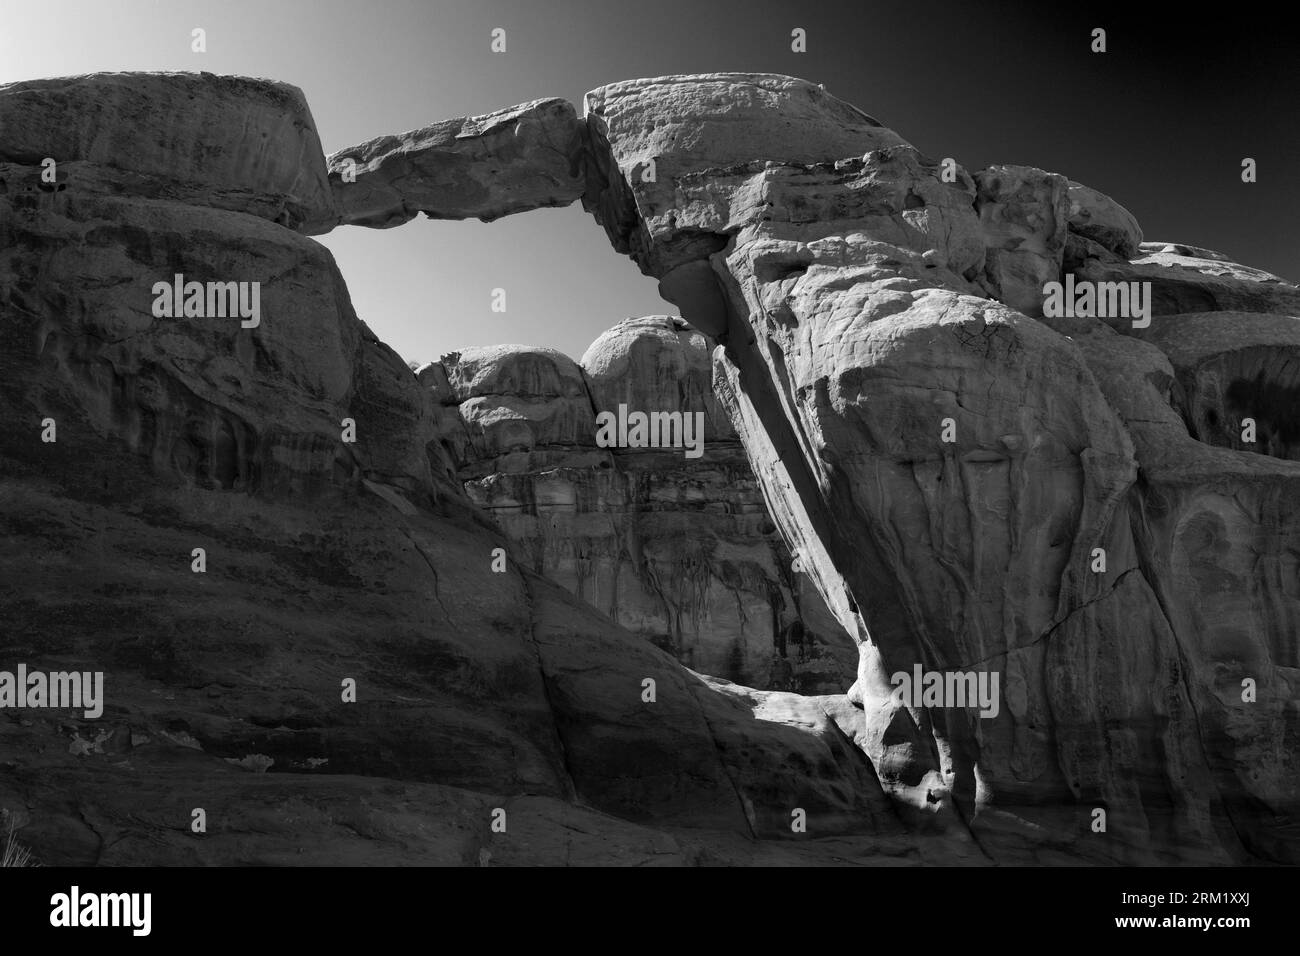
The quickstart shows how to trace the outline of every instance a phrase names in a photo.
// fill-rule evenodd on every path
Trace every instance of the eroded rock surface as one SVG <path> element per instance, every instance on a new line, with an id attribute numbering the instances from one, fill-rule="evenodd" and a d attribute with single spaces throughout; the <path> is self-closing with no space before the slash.
<path id="1" fill-rule="evenodd" d="M 857 660 L 856 645 L 831 616 L 805 574 L 792 571 L 792 560 L 769 517 L 740 442 L 712 392 L 709 353 L 703 337 L 677 318 L 658 316 L 623 321 L 595 340 L 579 364 L 554 350 L 516 346 L 467 349 L 421 369 L 419 375 L 441 406 L 458 410 L 460 421 L 446 421 L 442 430 L 471 499 L 492 515 L 532 570 L 560 584 L 635 633 L 645 636 L 696 670 L 757 687 L 813 693 L 841 692 L 852 682 Z M 598 447 L 596 415 L 607 410 L 617 415 L 620 405 L 631 411 L 703 415 L 699 458 L 687 457 L 685 448 Z"/>
<path id="2" fill-rule="evenodd" d="M 293 846 L 321 861 L 412 861 L 411 852 L 460 862 L 590 860 L 626 862 L 920 861 L 1170 863 L 1296 862 L 1300 486 L 1289 413 L 1300 288 L 1197 247 L 1149 243 L 1119 204 L 1056 173 L 1007 165 L 952 176 L 877 121 L 807 81 L 770 75 L 718 74 L 621 82 L 592 93 L 566 146 L 506 123 L 489 131 L 456 120 L 443 132 L 374 148 L 370 183 L 337 181 L 340 220 L 389 226 L 416 210 L 488 217 L 576 196 L 714 348 L 713 383 L 781 535 L 861 654 L 851 691 L 814 697 L 750 689 L 700 675 L 540 575 L 459 489 L 465 460 L 506 481 L 502 502 L 567 503 L 581 485 L 544 478 L 590 449 L 576 371 L 544 353 L 483 352 L 413 375 L 355 319 L 332 261 L 259 206 L 232 209 L 220 189 L 159 193 L 88 158 L 87 189 L 40 190 L 33 156 L 7 154 L 0 208 L 1 399 L 7 422 L 0 458 L 6 662 L 104 668 L 112 682 L 103 722 L 10 711 L 0 716 L 0 805 L 21 808 L 27 840 L 50 861 L 282 861 Z M 268 309 L 258 329 L 151 317 L 147 290 L 161 264 L 211 261 L 265 278 Z M 1069 275 L 1084 281 L 1151 281 L 1155 320 L 1143 329 L 1119 318 L 1041 318 L 1041 283 Z M 915 669 L 999 677 L 989 714 L 952 701 L 899 701 L 890 677 Z M 221 838 L 182 843 L 186 789 L 201 789 L 241 814 Z M 507 843 L 488 833 L 483 808 L 505 804 L 526 820 L 527 839 Z M 278 772 L 298 774 L 303 813 L 284 803 Z M 355 447 L 328 436 L 349 411 L 358 425 Z M 44 114 L 25 112 L 23 142 L 42 142 Z M 358 679 L 358 703 L 340 704 L 342 678 Z M 45 417 L 60 421 L 57 444 L 39 440 Z M 194 546 L 207 546 L 208 571 L 189 570 Z M 808 811 L 807 834 L 790 830 L 792 808 Z M 502 574 L 489 566 L 496 547 L 512 556 Z M 640 394 L 611 374 L 609 396 Z M 230 236 L 248 231 L 251 250 L 231 249 Z M 179 101 L 154 93 L 163 115 Z M 182 211 L 202 227 L 176 229 Z"/>
<path id="3" fill-rule="evenodd" d="M 1085 833 L 1093 807 L 1108 811 L 1108 838 L 1095 846 L 1113 859 L 1236 860 L 1251 856 L 1295 861 L 1296 789 L 1275 767 L 1296 765 L 1295 747 L 1284 743 L 1297 700 L 1290 621 L 1298 609 L 1293 561 L 1299 527 L 1282 501 L 1300 471 L 1257 453 L 1287 444 L 1276 424 L 1255 451 L 1215 451 L 1193 441 L 1169 400 L 1175 369 L 1155 362 L 1146 380 L 1165 397 L 1129 419 L 1090 347 L 1101 321 L 1040 323 L 1042 283 L 1062 278 L 1151 280 L 1161 315 L 1210 310 L 1285 313 L 1257 323 L 1259 336 L 1276 339 L 1295 319 L 1295 287 L 1191 248 L 1140 246 L 1141 232 L 1117 204 L 1051 173 L 1003 166 L 942 182 L 939 168 L 891 133 L 866 124 L 844 144 L 842 113 L 820 89 L 781 78 L 733 76 L 737 114 L 713 160 L 700 154 L 727 107 L 699 110 L 721 81 L 707 75 L 613 85 L 587 98 L 596 161 L 585 201 L 618 246 L 661 283 L 687 319 L 720 341 L 715 378 L 785 537 L 803 557 L 840 621 L 866 638 L 854 699 L 866 716 L 858 737 L 889 791 L 916 811 L 955 818 L 993 844 L 1016 832 Z M 1193 356 L 1171 347 L 1189 418 L 1223 401 L 1212 382 L 1263 375 L 1241 403 L 1274 424 L 1282 418 L 1288 376 L 1256 353 L 1243 355 L 1229 323 Z M 995 718 L 952 707 L 902 707 L 890 695 L 890 676 L 919 664 L 928 670 L 997 671 L 1003 703 Z M 797 144 L 782 139 L 785 114 L 805 114 L 809 101 L 823 104 Z M 1270 688 L 1268 705 L 1242 699 L 1246 679 Z M 1245 555 L 1259 556 L 1266 573 L 1253 585 L 1243 576 Z M 755 88 L 770 99 L 761 116 L 744 112 Z M 654 152 L 658 179 L 648 184 L 635 171 Z M 1136 339 L 1115 337 L 1111 352 L 1149 348 Z M 1251 504 L 1225 512 L 1225 492 Z"/>
<path id="4" fill-rule="evenodd" d="M 507 214 L 541 207 L 569 205 L 581 195 L 584 185 L 581 163 L 584 131 L 571 104 L 561 99 L 539 100 L 485 115 L 451 120 L 395 136 L 383 136 L 329 156 L 330 179 L 343 223 L 383 228 L 404 224 L 420 212 L 437 219 L 477 218 L 488 221 Z"/>
<path id="5" fill-rule="evenodd" d="M 1071 248 L 1065 263 L 1077 278 L 1093 281 L 1143 281 L 1152 283 L 1154 315 L 1173 315 L 1211 311 L 1268 312 L 1294 316 L 1300 311 L 1300 290 L 1294 285 L 1272 274 L 1236 263 L 1222 253 L 1177 243 L 1143 242 L 1135 259 L 1127 260 L 1115 256 L 1091 243 L 1081 241 Z"/>
<path id="6" fill-rule="evenodd" d="M 324 232 L 337 221 L 318 134 L 303 93 L 295 87 L 267 80 L 188 73 L 102 73 L 69 78 L 36 80 L 0 85 L 0 162 L 40 168 L 45 159 L 53 159 L 56 183 L 37 182 L 48 193 L 70 188 L 82 194 L 119 194 L 168 200 L 250 214 L 308 233 Z M 28 177 L 13 170 L 7 172 L 19 189 L 26 189 Z"/>

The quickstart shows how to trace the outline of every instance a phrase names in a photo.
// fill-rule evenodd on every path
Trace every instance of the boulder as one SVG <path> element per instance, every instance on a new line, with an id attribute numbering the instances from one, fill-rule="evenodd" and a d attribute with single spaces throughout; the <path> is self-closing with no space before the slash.
<path id="1" fill-rule="evenodd" d="M 1121 258 L 1129 259 L 1137 256 L 1143 237 L 1141 229 L 1135 217 L 1116 201 L 1096 190 L 1070 180 L 1068 186 L 1068 215 L 1067 226 L 1069 231 L 1095 242 Z"/>

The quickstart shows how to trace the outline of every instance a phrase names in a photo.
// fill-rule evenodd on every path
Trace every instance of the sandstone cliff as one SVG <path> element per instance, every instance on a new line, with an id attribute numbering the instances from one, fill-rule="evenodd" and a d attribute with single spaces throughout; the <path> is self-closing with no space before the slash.
<path id="1" fill-rule="evenodd" d="M 1290 423 L 1297 287 L 1194 247 L 1148 243 L 1119 203 L 1054 173 L 1009 165 L 974 172 L 921 155 L 896 133 L 812 83 L 772 75 L 723 74 L 626 81 L 590 93 L 584 119 L 536 103 L 517 108 L 526 150 L 511 152 L 486 117 L 333 156 L 326 193 L 298 91 L 256 80 L 113 75 L 0 87 L 0 373 L 4 612 L 3 661 L 106 670 L 111 690 L 102 720 L 8 710 L 0 721 L 0 803 L 23 816 L 25 841 L 53 862 L 315 861 L 608 862 L 814 861 L 1297 862 L 1297 639 L 1300 472 Z M 332 259 L 303 236 L 335 222 L 391 226 L 412 211 L 487 217 L 572 197 L 576 178 L 584 205 L 714 347 L 713 382 L 780 533 L 861 653 L 852 690 L 818 697 L 755 690 L 698 675 L 541 576 L 461 491 L 457 447 L 499 462 L 538 434 L 579 439 L 584 426 L 559 365 L 519 409 L 487 385 L 466 420 L 432 398 L 454 382 L 421 382 L 356 319 Z M 177 272 L 265 281 L 264 321 L 256 328 L 150 315 L 149 284 Z M 1152 323 L 1043 316 L 1043 286 L 1064 279 L 1152 282 Z M 996 713 L 893 698 L 890 676 L 916 668 L 1000 675 Z M 241 83 L 250 102 L 269 105 L 233 155 L 191 113 L 218 116 Z M 75 142 L 53 127 L 51 104 L 75 95 L 87 120 Z M 61 189 L 41 188 L 39 156 L 66 154 L 79 165 Z M 453 363 L 457 383 L 511 368 L 497 352 Z M 120 103 L 145 122 L 138 163 L 113 160 L 132 144 Z M 223 824 L 197 840 L 184 827 L 198 805 Z M 514 813 L 510 837 L 486 830 L 492 806 Z M 340 703 L 340 679 L 358 680 L 358 703 Z M 191 572 L 192 548 L 207 548 L 208 571 Z M 503 574 L 490 569 L 495 547 L 513 555 Z M 355 419 L 356 442 L 338 438 L 341 418 Z M 790 829 L 794 808 L 808 811 L 807 833 Z M 58 421 L 58 442 L 40 440 L 45 418 Z M 509 170 L 498 198 L 488 169 Z"/>
<path id="2" fill-rule="evenodd" d="M 944 179 L 943 167 L 815 86 L 777 76 L 668 77 L 610 85 L 587 98 L 595 167 L 584 202 L 689 319 L 722 341 L 715 378 L 784 534 L 810 562 L 829 605 L 865 642 L 853 698 L 866 718 L 847 725 L 896 797 L 919 809 L 958 815 L 983 841 L 1012 833 L 1086 831 L 1091 810 L 1108 812 L 1107 842 L 1119 859 L 1294 859 L 1296 666 L 1296 494 L 1300 466 L 1266 454 L 1286 451 L 1287 362 L 1297 315 L 1295 286 L 1196 249 L 1142 246 L 1136 222 L 1111 200 L 1043 170 L 1003 166 Z M 1152 281 L 1157 319 L 1138 341 L 1129 322 L 1040 320 L 1043 286 L 1069 271 L 1080 278 Z M 905 708 L 890 698 L 890 675 L 919 665 L 936 670 L 977 668 L 1002 674 L 1005 705 L 993 720 L 953 708 Z M 1215 448 L 1246 412 L 1269 425 L 1267 439 L 1245 451 Z M 1240 323 L 1208 309 L 1267 314 Z M 652 156 L 658 169 L 654 182 L 634 174 Z M 797 137 L 775 117 L 802 116 Z"/>

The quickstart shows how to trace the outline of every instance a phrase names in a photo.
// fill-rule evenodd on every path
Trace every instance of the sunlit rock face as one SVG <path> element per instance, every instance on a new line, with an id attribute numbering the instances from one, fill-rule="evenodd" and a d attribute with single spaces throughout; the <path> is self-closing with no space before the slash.
<path id="1" fill-rule="evenodd" d="M 462 117 L 398 135 L 385 135 L 329 156 L 329 178 L 338 211 L 338 223 L 386 228 L 405 223 L 421 212 L 431 218 L 492 220 L 507 214 L 544 207 L 569 205 L 581 195 L 585 182 L 582 168 L 585 131 L 570 102 L 546 98 L 481 116 Z"/>
<path id="2" fill-rule="evenodd" d="M 813 85 L 781 76 L 726 74 L 613 83 L 587 97 L 594 158 L 584 201 L 610 235 L 715 342 L 715 390 L 734 421 L 782 534 L 806 563 L 838 619 L 864 640 L 858 680 L 849 697 L 863 710 L 845 722 L 899 802 L 939 819 L 950 813 L 991 842 L 1037 832 L 1120 859 L 1235 860 L 1251 855 L 1295 861 L 1296 783 L 1278 768 L 1294 766 L 1296 565 L 1295 480 L 1289 420 L 1297 287 L 1192 247 L 1143 245 L 1137 222 L 1113 200 L 1056 174 L 1008 165 L 970 173 L 924 157 L 895 134 Z M 1156 321 L 1140 331 L 1125 318 L 1045 318 L 1042 287 L 1069 274 L 1079 281 L 1150 281 Z M 928 671 L 997 671 L 1001 702 L 995 717 L 965 707 L 912 705 L 891 694 L 891 677 L 919 665 Z M 1087 841 L 1093 809 L 1107 811 L 1107 837 Z M 1255 443 L 1242 440 L 1244 418 L 1258 423 Z M 653 158 L 654 180 L 638 173 Z"/>

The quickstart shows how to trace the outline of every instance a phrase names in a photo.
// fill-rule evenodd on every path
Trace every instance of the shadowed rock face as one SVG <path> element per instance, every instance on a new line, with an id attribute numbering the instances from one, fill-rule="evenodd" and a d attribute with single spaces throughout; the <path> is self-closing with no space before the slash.
<path id="1" fill-rule="evenodd" d="M 51 195 L 38 190 L 39 168 L 0 166 L 11 187 L 4 235 L 8 267 L 0 276 L 0 299 L 6 306 L 6 339 L 17 357 L 36 349 L 39 366 L 14 365 L 11 385 L 35 410 L 77 394 L 76 408 L 100 434 L 113 435 L 169 479 L 208 489 L 276 493 L 312 492 L 337 477 L 357 477 L 387 483 L 420 497 L 446 492 L 431 481 L 425 447 L 432 435 L 419 406 L 423 398 L 401 360 L 352 315 L 347 293 L 328 250 L 290 230 L 246 214 L 151 199 L 87 194 L 84 185 Z M 171 283 L 176 272 L 198 282 L 275 275 L 260 293 L 260 324 L 244 330 L 240 318 L 153 317 L 154 282 Z M 375 440 L 353 445 L 339 443 L 345 416 Z"/>
<path id="2" fill-rule="evenodd" d="M 713 390 L 741 441 L 775 525 L 841 625 L 860 642 L 857 679 L 848 694 L 804 697 L 706 679 L 546 580 L 463 496 L 455 463 L 477 456 L 536 496 L 541 467 L 583 450 L 579 373 L 545 353 L 471 353 L 416 378 L 355 319 L 333 261 L 272 216 L 229 206 L 222 153 L 196 148 L 179 194 L 87 162 L 86 190 L 41 191 L 36 157 L 8 154 L 0 200 L 0 397 L 7 421 L 31 423 L 0 438 L 0 578 L 8 623 L 0 660 L 107 671 L 105 719 L 8 711 L 0 725 L 0 806 L 24 808 L 28 840 L 52 862 L 281 862 L 306 845 L 319 861 L 479 861 L 756 862 L 845 859 L 1149 862 L 1296 861 L 1300 472 L 1287 422 L 1297 287 L 1194 247 L 1148 245 L 1119 204 L 1056 174 L 1012 165 L 950 176 L 893 132 L 809 82 L 769 75 L 721 74 L 623 82 L 591 93 L 572 171 L 587 209 L 713 344 Z M 497 149 L 519 164 L 506 181 L 533 182 L 570 151 L 502 145 L 468 123 L 469 171 L 455 155 L 426 167 L 379 146 L 369 185 L 339 181 L 333 207 L 341 220 L 386 225 L 420 207 L 488 217 L 577 195 L 571 187 L 481 193 Z M 266 279 L 267 312 L 256 330 L 150 316 L 148 290 L 162 264 L 208 260 Z M 1158 318 L 1144 331 L 1099 318 L 1039 319 L 1041 281 L 1152 281 Z M 890 676 L 916 667 L 999 675 L 995 711 L 893 698 Z M 229 828 L 198 843 L 180 837 L 195 789 L 229 809 Z M 523 820 L 530 840 L 505 843 L 488 834 L 485 808 L 504 805 Z M 148 81 L 163 128 L 185 128 L 164 78 Z M 424 201 L 446 165 L 468 199 Z M 1216 429 L 1253 416 L 1263 441 L 1250 447 Z M 359 426 L 354 445 L 326 438 L 345 413 Z M 40 142 L 50 112 L 34 109 L 22 142 Z M 340 679 L 358 679 L 358 703 L 339 704 Z M 790 833 L 791 808 L 808 809 L 808 834 Z M 42 417 L 59 420 L 58 443 L 39 441 Z M 207 573 L 186 567 L 194 546 L 208 547 Z M 490 569 L 495 547 L 507 549 L 507 571 Z M 203 225 L 176 229 L 179 211 Z M 88 253 L 60 254 L 77 237 Z"/>
<path id="3" fill-rule="evenodd" d="M 742 447 L 711 389 L 709 356 L 704 337 L 673 317 L 628 319 L 597 338 L 580 365 L 555 350 L 515 346 L 468 349 L 419 370 L 439 406 L 458 410 L 460 420 L 443 424 L 470 499 L 491 514 L 532 570 L 553 580 L 629 629 L 650 639 L 691 668 L 751 686 L 811 693 L 839 693 L 852 682 L 858 656 L 855 644 L 832 617 L 806 575 L 797 572 L 768 515 Z M 703 414 L 701 456 L 690 459 L 681 448 L 598 447 L 596 414 L 622 406 L 632 411 Z"/>
<path id="4" fill-rule="evenodd" d="M 1300 325 L 1295 316 L 1244 312 L 1201 312 L 1153 318 L 1151 327 L 1134 333 L 1158 346 L 1172 365 L 1175 377 L 1169 400 L 1181 414 L 1192 437 L 1204 443 L 1291 460 L 1300 459 Z"/>
<path id="5" fill-rule="evenodd" d="M 0 88 L 0 161 L 38 167 L 45 158 L 55 159 L 57 184 L 41 183 L 50 192 L 71 188 L 83 194 L 112 194 L 174 201 L 245 213 L 308 233 L 327 231 L 338 219 L 314 122 L 303 94 L 294 86 L 258 79 L 186 73 L 114 73 L 12 83 Z M 60 121 L 59 117 L 77 117 L 77 122 Z"/>
<path id="6" fill-rule="evenodd" d="M 1143 233 L 1135 217 L 1111 198 L 1089 187 L 1070 181 L 1068 185 L 1067 199 L 1069 204 L 1067 239 L 1072 236 L 1080 240 L 1088 240 L 1105 251 L 1126 259 L 1137 256 L 1142 245 Z"/>

